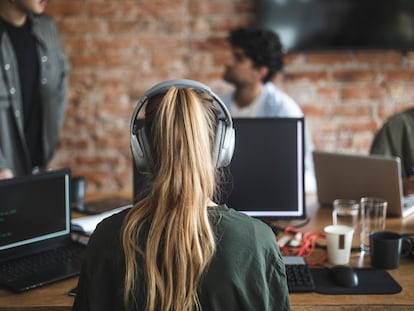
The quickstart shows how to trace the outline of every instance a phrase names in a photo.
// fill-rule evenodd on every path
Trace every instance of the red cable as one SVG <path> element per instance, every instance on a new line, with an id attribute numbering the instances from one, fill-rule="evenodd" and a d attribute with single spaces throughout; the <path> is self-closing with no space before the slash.
<path id="1" fill-rule="evenodd" d="M 309 258 L 313 252 L 316 246 L 316 240 L 319 238 L 325 238 L 325 235 L 323 233 L 313 232 L 307 232 L 303 233 L 299 230 L 293 227 L 286 227 L 283 233 L 291 235 L 295 238 L 300 234 L 302 238 L 297 242 L 299 242 L 299 246 L 280 246 L 281 251 L 285 255 L 289 255 L 300 256 L 304 257 L 309 265 L 316 265 L 321 264 L 325 261 L 327 256 L 325 250 L 322 256 L 318 260 L 314 261 L 309 261 Z"/>

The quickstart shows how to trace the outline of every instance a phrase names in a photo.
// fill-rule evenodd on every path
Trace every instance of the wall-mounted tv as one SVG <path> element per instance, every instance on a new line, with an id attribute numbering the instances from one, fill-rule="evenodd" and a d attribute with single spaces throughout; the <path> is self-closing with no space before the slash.
<path id="1" fill-rule="evenodd" d="M 281 39 L 285 52 L 295 52 L 341 50 L 401 50 L 405 51 L 414 49 L 414 0 L 258 0 L 257 7 L 257 26 L 269 28 L 277 32 Z"/>

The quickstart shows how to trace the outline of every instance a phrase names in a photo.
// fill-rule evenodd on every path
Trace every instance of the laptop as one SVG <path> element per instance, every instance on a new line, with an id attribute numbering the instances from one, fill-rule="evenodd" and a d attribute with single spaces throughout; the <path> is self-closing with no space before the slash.
<path id="1" fill-rule="evenodd" d="M 33 175 L 4 180 L 0 180 L 0 285 L 17 292 L 23 291 L 70 277 L 74 276 L 79 274 L 85 246 L 72 241 L 70 229 L 71 217 L 70 192 L 70 169 L 61 169 L 63 170 L 48 171 Z M 21 270 L 22 266 L 29 270 Z"/>
<path id="2" fill-rule="evenodd" d="M 340 198 L 346 198 L 358 200 L 362 197 L 367 196 L 379 197 L 388 201 L 387 216 L 396 217 L 404 217 L 414 212 L 414 197 L 404 197 L 402 189 L 401 170 L 400 158 L 394 157 L 375 155 L 363 155 L 339 153 L 319 151 L 314 151 L 313 156 L 317 187 L 317 192 L 319 203 L 323 205 L 331 205 L 334 200 Z"/>

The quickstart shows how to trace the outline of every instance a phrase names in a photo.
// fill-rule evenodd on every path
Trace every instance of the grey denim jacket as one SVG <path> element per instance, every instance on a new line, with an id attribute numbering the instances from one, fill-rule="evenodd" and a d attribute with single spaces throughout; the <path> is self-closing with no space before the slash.
<path id="1" fill-rule="evenodd" d="M 40 72 L 39 83 L 42 109 L 43 113 L 42 136 L 44 163 L 50 160 L 55 150 L 58 140 L 59 130 L 63 122 L 67 102 L 69 63 L 62 47 L 56 25 L 53 19 L 45 15 L 35 16 L 29 15 L 32 25 L 32 32 L 36 39 L 39 58 Z M 15 176 L 25 175 L 31 173 L 31 166 L 23 129 L 23 111 L 17 60 L 10 39 L 1 22 L 0 23 L 0 168 L 10 168 Z"/>

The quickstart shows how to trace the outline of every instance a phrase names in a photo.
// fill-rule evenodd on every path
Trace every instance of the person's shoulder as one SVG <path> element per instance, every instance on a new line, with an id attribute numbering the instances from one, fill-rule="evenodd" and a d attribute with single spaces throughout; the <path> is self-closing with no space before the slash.
<path id="1" fill-rule="evenodd" d="M 103 242 L 118 238 L 121 231 L 124 220 L 129 210 L 129 208 L 117 213 L 112 215 L 102 220 L 96 227 L 91 237 L 90 241 L 92 241 L 95 243 L 100 243 L 100 241 L 104 241 Z"/>
<path id="2" fill-rule="evenodd" d="M 227 108 L 231 108 L 230 107 L 233 103 L 234 90 L 231 90 L 223 93 L 219 96 L 221 100 Z"/>
<path id="3" fill-rule="evenodd" d="M 393 127 L 403 126 L 408 123 L 413 124 L 414 122 L 414 108 L 411 108 L 397 113 L 389 117 L 387 121 L 385 122 L 383 127 L 390 127 L 395 128 Z"/>
<path id="4" fill-rule="evenodd" d="M 292 104 L 297 105 L 296 101 L 289 95 L 288 94 L 273 83 L 272 82 L 268 82 L 264 84 L 264 89 L 268 92 L 280 99 L 284 101 Z"/>
<path id="5" fill-rule="evenodd" d="M 37 23 L 46 24 L 52 24 L 54 25 L 56 23 L 53 17 L 49 15 L 45 14 L 40 14 L 38 15 L 30 15 L 30 19 L 31 18 L 33 22 Z"/>
<path id="6" fill-rule="evenodd" d="M 223 234 L 228 235 L 241 237 L 245 237 L 246 239 L 259 240 L 263 241 L 268 240 L 274 242 L 274 234 L 271 228 L 261 220 L 252 217 L 248 215 L 230 208 L 225 205 L 216 207 L 218 217 L 216 217 L 218 225 L 222 230 Z"/>
<path id="7" fill-rule="evenodd" d="M 395 115 L 396 118 L 401 118 L 412 121 L 414 120 L 414 107 L 409 108 Z"/>
<path id="8" fill-rule="evenodd" d="M 299 106 L 293 98 L 285 92 L 279 88 L 272 82 L 268 82 L 264 84 L 263 91 L 263 99 L 266 104 L 270 106 L 270 109 L 275 109 L 275 113 L 279 116 L 294 117 L 299 117 L 303 116 L 303 112 Z"/>
<path id="9" fill-rule="evenodd" d="M 39 15 L 30 15 L 29 17 L 31 20 L 33 27 L 34 32 L 39 34 L 48 33 L 57 33 L 57 26 L 55 21 L 54 18 L 46 14 L 41 14 Z"/>
<path id="10" fill-rule="evenodd" d="M 98 225 L 97 228 L 98 230 L 98 227 L 107 227 L 111 229 L 112 228 L 119 228 L 120 224 L 121 226 L 126 216 L 130 209 L 131 208 L 126 208 L 119 212 L 113 214 L 108 217 L 103 219 Z"/>

